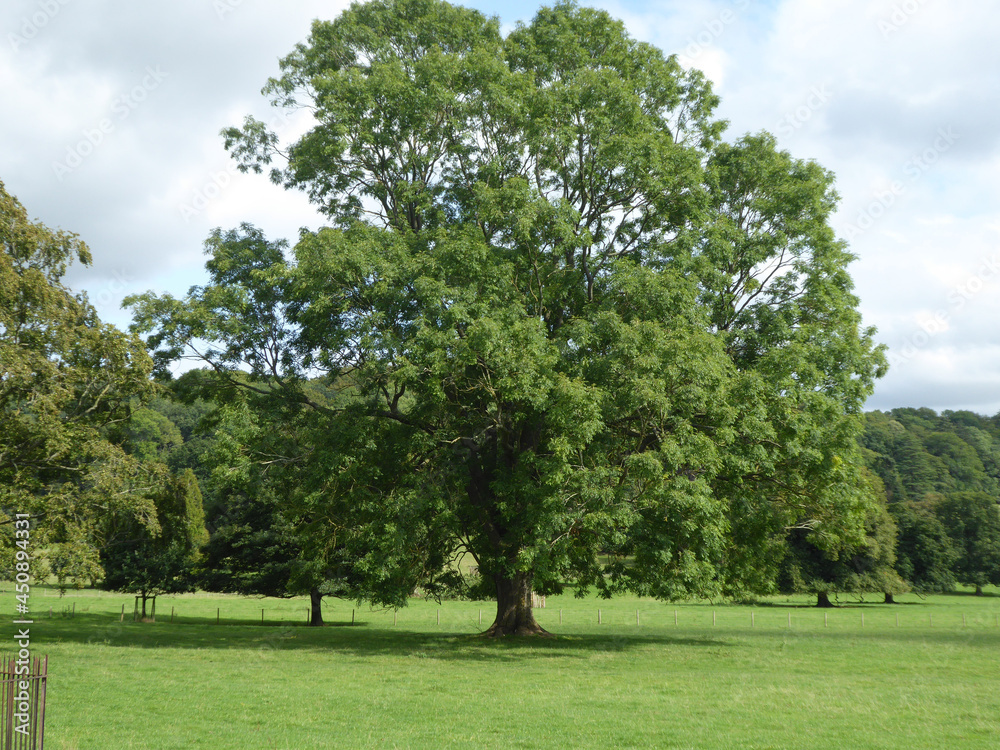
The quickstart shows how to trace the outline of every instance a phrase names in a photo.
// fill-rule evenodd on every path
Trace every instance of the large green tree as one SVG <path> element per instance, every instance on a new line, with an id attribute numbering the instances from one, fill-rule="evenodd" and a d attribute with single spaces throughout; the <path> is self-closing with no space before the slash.
<path id="1" fill-rule="evenodd" d="M 48 547 L 48 560 L 60 581 L 86 582 L 100 576 L 98 552 L 103 543 L 103 521 L 109 513 L 127 515 L 141 525 L 153 524 L 152 477 L 143 465 L 108 439 L 110 429 L 128 419 L 133 401 L 149 394 L 152 363 L 141 341 L 101 322 L 84 294 L 71 291 L 62 280 L 71 262 L 90 263 L 89 248 L 74 234 L 51 229 L 28 218 L 26 210 L 0 183 L 0 520 L 6 523 L 13 513 L 26 513 L 36 520 L 33 544 Z"/>
<path id="2" fill-rule="evenodd" d="M 278 106 L 311 108 L 317 124 L 289 145 L 253 118 L 224 134 L 242 169 L 270 172 L 274 181 L 308 192 L 332 226 L 301 235 L 291 254 L 249 226 L 209 238 L 211 283 L 180 300 L 149 295 L 134 300 L 136 320 L 163 362 L 191 352 L 256 394 L 321 418 L 312 435 L 328 451 L 327 487 L 316 483 L 310 502 L 337 506 L 371 549 L 387 550 L 417 533 L 430 570 L 429 543 L 471 551 L 499 601 L 492 635 L 541 632 L 531 613 L 531 592 L 595 587 L 605 596 L 624 589 L 665 598 L 766 586 L 755 562 L 780 558 L 775 552 L 791 526 L 861 544 L 871 497 L 856 483 L 858 411 L 883 363 L 859 320 L 846 266 L 852 258 L 826 223 L 836 200 L 828 172 L 779 152 L 766 134 L 723 145 L 715 98 L 703 76 L 631 37 L 604 12 L 562 3 L 502 37 L 498 20 L 436 0 L 392 0 L 353 5 L 333 22 L 317 22 L 265 89 Z M 404 587 L 410 584 L 384 552 L 362 570 Z M 309 394 L 307 379 L 322 374 L 343 396 L 332 404 Z"/>

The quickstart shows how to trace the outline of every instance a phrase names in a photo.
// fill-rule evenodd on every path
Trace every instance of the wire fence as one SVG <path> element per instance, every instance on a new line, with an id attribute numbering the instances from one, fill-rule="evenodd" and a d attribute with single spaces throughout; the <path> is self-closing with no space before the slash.
<path id="1" fill-rule="evenodd" d="M 750 629 L 851 630 L 918 629 L 946 630 L 955 629 L 1000 629 L 1000 610 L 979 609 L 966 611 L 926 610 L 901 606 L 897 611 L 882 607 L 870 609 L 863 606 L 839 606 L 828 610 L 807 606 L 771 607 L 671 608 L 650 607 L 631 609 L 620 607 L 554 607 L 550 601 L 548 606 L 535 607 L 534 614 L 537 621 L 544 628 L 576 627 L 627 628 Z M 380 627 L 428 627 L 472 629 L 488 627 L 495 616 L 495 606 L 469 607 L 453 602 L 440 606 L 418 605 L 400 610 L 341 608 L 323 607 L 323 622 L 328 625 L 362 625 Z M 180 603 L 171 606 L 159 616 L 148 616 L 147 622 L 187 624 L 240 625 L 310 624 L 310 607 L 287 607 L 255 610 L 240 606 L 186 607 Z M 121 623 L 127 619 L 140 620 L 136 614 L 129 618 L 125 604 L 115 616 Z M 71 618 L 74 614 L 68 607 L 62 616 Z"/>

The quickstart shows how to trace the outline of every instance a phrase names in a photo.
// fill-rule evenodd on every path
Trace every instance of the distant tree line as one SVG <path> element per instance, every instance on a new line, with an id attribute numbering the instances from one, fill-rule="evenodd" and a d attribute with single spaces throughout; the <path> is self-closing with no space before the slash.
<path id="1" fill-rule="evenodd" d="M 941 591 L 953 588 L 956 582 L 975 587 L 980 594 L 984 585 L 1000 583 L 1000 415 L 985 417 L 966 411 L 946 411 L 939 415 L 929 409 L 900 408 L 887 412 L 872 411 L 866 415 L 865 430 L 860 440 L 867 465 L 880 479 L 886 495 L 888 510 L 897 530 L 895 571 L 917 591 Z"/>

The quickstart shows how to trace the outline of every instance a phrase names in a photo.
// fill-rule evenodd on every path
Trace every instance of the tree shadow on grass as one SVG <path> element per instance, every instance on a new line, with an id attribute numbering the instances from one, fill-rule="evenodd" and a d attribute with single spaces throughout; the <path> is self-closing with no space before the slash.
<path id="1" fill-rule="evenodd" d="M 817 606 L 815 602 L 808 603 L 800 602 L 760 602 L 751 606 L 743 605 L 748 608 L 764 610 L 771 609 L 781 610 L 828 611 L 833 611 L 856 608 L 863 608 L 884 607 L 890 611 L 896 608 L 913 606 L 922 607 L 935 604 L 925 599 L 914 601 L 904 601 L 898 600 L 888 603 L 880 599 L 862 600 L 838 600 L 834 599 L 830 607 Z M 985 597 L 976 597 L 970 593 L 969 597 L 981 599 Z M 958 592 L 958 596 L 964 596 L 964 592 Z M 934 594 L 935 597 L 943 594 Z"/>
<path id="2" fill-rule="evenodd" d="M 491 639 L 476 633 L 447 632 L 419 632 L 410 630 L 366 627 L 364 623 L 336 622 L 318 627 L 287 623 L 257 625 L 247 624 L 233 625 L 209 623 L 146 623 L 120 622 L 101 615 L 79 614 L 73 618 L 52 619 L 33 633 L 33 648 L 43 654 L 47 643 L 76 644 L 110 648 L 177 649 L 278 652 L 285 651 L 307 651 L 350 654 L 356 656 L 396 656 L 461 661 L 520 661 L 532 657 L 585 659 L 602 652 L 623 652 L 647 646 L 684 648 L 729 647 L 730 643 L 718 637 L 676 637 L 664 634 L 636 633 L 558 633 L 548 637 L 514 637 Z"/>
<path id="3" fill-rule="evenodd" d="M 973 601 L 986 600 L 996 598 L 1000 598 L 1000 593 L 992 591 L 985 591 L 981 594 L 977 594 L 973 591 L 969 590 L 957 590 L 955 591 L 948 591 L 939 593 L 934 595 L 940 596 L 961 598 Z"/>
<path id="4" fill-rule="evenodd" d="M 742 605 L 749 609 L 758 609 L 763 610 L 774 609 L 783 610 L 787 609 L 800 610 L 821 610 L 830 608 L 817 607 L 815 602 L 808 603 L 804 602 L 757 602 L 752 605 Z M 839 603 L 835 603 L 833 608 L 838 608 L 844 605 Z"/>
<path id="5" fill-rule="evenodd" d="M 834 601 L 829 607 L 817 606 L 816 604 L 802 605 L 789 604 L 785 605 L 771 605 L 775 609 L 786 609 L 823 612 L 833 612 L 838 610 L 885 608 L 891 612 L 894 608 L 913 606 L 927 606 L 933 603 L 922 601 L 897 601 L 889 603 L 882 601 Z"/>
<path id="6" fill-rule="evenodd" d="M 523 662 L 534 658 L 589 659 L 614 652 L 627 653 L 652 647 L 666 650 L 713 649 L 721 654 L 746 647 L 746 640 L 786 639 L 791 633 L 800 638 L 868 640 L 952 644 L 968 644 L 970 637 L 991 648 L 1000 647 L 1000 630 L 949 627 L 852 629 L 847 631 L 789 631 L 782 628 L 761 628 L 739 632 L 729 629 L 721 633 L 679 637 L 660 632 L 566 632 L 547 637 L 490 639 L 474 633 L 449 631 L 431 632 L 367 627 L 359 623 L 352 627 L 347 623 L 319 628 L 290 623 L 233 625 L 209 623 L 121 623 L 99 614 L 78 614 L 73 618 L 59 618 L 43 621 L 32 630 L 32 648 L 38 654 L 46 653 L 46 643 L 75 644 L 88 649 L 77 654 L 91 656 L 89 648 L 170 650 L 184 649 L 233 653 L 234 658 L 279 657 L 281 653 L 298 652 L 365 657 L 389 657 L 489 663 Z"/>

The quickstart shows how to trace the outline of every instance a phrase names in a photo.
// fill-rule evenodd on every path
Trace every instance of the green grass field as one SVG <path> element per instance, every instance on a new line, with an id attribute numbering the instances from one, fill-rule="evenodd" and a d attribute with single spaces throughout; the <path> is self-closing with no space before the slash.
<path id="1" fill-rule="evenodd" d="M 50 655 L 46 748 L 123 748 L 599 748 L 996 748 L 1000 737 L 1000 598 L 993 588 L 984 596 L 901 597 L 897 606 L 842 600 L 843 607 L 824 611 L 809 607 L 807 598 L 775 599 L 753 607 L 706 603 L 671 605 L 648 600 L 550 597 L 536 617 L 556 638 L 492 642 L 478 637 L 480 609 L 484 627 L 492 621 L 492 603 L 415 601 L 397 614 L 358 608 L 351 628 L 352 604 L 333 601 L 324 606 L 327 628 L 305 628 L 306 600 L 266 600 L 206 594 L 158 598 L 156 623 L 131 623 L 132 597 L 89 591 L 59 593 L 36 585 L 32 592 L 32 652 Z M 0 622 L 13 620 L 13 597 L 8 584 L 0 598 Z"/>

